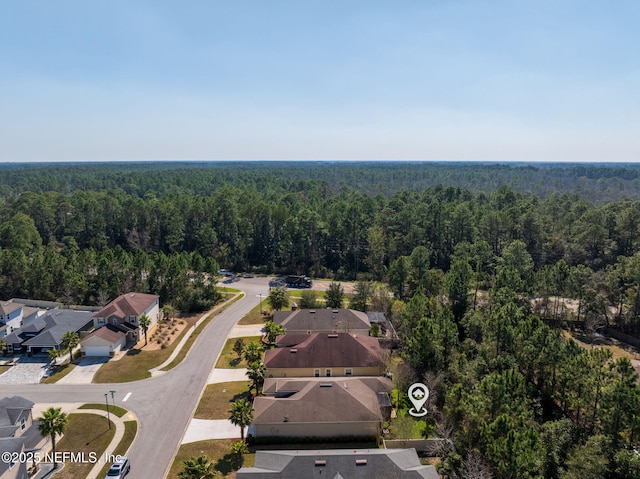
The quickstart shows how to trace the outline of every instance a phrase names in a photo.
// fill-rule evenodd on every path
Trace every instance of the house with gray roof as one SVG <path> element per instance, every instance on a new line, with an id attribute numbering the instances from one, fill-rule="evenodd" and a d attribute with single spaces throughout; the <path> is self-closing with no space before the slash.
<path id="1" fill-rule="evenodd" d="M 24 398 L 17 396 L 0 398 L 0 454 L 8 452 L 11 453 L 20 453 L 24 452 L 26 447 L 32 445 L 33 441 L 29 441 L 28 437 L 28 432 L 32 430 L 32 410 L 34 403 Z M 0 479 L 28 479 L 27 466 L 24 462 L 19 462 L 0 461 Z"/>
<path id="2" fill-rule="evenodd" d="M 273 322 L 284 327 L 287 333 L 295 334 L 332 333 L 347 332 L 360 335 L 368 335 L 371 328 L 370 322 L 366 313 L 349 309 L 298 309 L 294 311 L 278 311 L 274 313 Z"/>
<path id="3" fill-rule="evenodd" d="M 392 382 L 385 378 L 365 378 L 336 378 L 280 379 L 272 378 L 265 381 L 264 389 L 268 395 L 254 398 L 254 418 L 250 432 L 256 440 L 269 441 L 278 438 L 342 439 L 351 438 L 377 438 L 383 421 L 390 412 L 389 394 L 392 389 Z"/>
<path id="4" fill-rule="evenodd" d="M 421 464 L 415 449 L 336 449 L 334 450 L 288 450 L 256 451 L 254 467 L 244 467 L 237 471 L 236 479 L 297 479 L 301 478 L 352 479 L 439 479 L 434 466 Z"/>
<path id="5" fill-rule="evenodd" d="M 32 316 L 31 321 L 24 321 L 22 327 L 14 331 L 5 338 L 7 345 L 7 352 L 12 353 L 25 352 L 29 354 L 40 354 L 52 349 L 62 349 L 62 338 L 66 332 L 74 332 L 79 334 L 85 331 L 90 331 L 93 327 L 92 312 L 56 309 L 48 311 L 40 316 Z"/>

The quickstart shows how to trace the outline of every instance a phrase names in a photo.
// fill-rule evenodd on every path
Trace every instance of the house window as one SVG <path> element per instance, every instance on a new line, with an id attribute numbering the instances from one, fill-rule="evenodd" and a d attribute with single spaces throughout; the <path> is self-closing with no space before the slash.
<path id="1" fill-rule="evenodd" d="M 331 377 L 332 375 L 332 370 L 330 369 L 326 369 L 325 372 L 325 376 L 327 377 Z"/>
<path id="2" fill-rule="evenodd" d="M 345 376 L 351 376 L 353 375 L 353 371 L 352 368 L 345 368 Z"/>
<path id="3" fill-rule="evenodd" d="M 103 318 L 98 318 L 98 324 L 105 324 L 105 319 Z"/>
<path id="4" fill-rule="evenodd" d="M 314 369 L 314 377 L 320 377 L 320 369 Z"/>
<path id="5" fill-rule="evenodd" d="M 21 430 L 24 430 L 26 427 L 26 419 L 24 418 L 22 418 L 20 423 L 21 425 Z"/>
<path id="6" fill-rule="evenodd" d="M 136 319 L 135 317 L 131 317 L 130 321 L 132 325 L 133 324 L 136 324 Z"/>

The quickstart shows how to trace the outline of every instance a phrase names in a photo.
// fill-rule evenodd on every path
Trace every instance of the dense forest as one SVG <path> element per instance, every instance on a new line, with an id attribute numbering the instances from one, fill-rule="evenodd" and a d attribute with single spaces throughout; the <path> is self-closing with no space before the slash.
<path id="1" fill-rule="evenodd" d="M 629 166 L 560 166 L 413 164 L 244 164 L 81 165 L 5 167 L 0 184 L 0 298 L 27 297 L 97 305 L 129 290 L 154 292 L 181 310 L 205 308 L 217 295 L 206 279 L 220 267 L 267 274 L 296 273 L 339 280 L 354 279 L 386 283 L 392 292 L 361 301 L 362 308 L 372 301 L 391 318 L 401 338 L 401 351 L 410 368 L 402 378 L 427 380 L 432 390 L 435 432 L 451 440 L 452 448 L 443 452 L 442 472 L 446 477 L 511 478 L 640 478 L 640 457 L 631 447 L 640 441 L 640 386 L 629 358 L 612 356 L 605 348 L 585 348 L 566 338 L 560 325 L 570 326 L 592 342 L 607 326 L 634 335 L 640 334 L 640 169 Z"/>

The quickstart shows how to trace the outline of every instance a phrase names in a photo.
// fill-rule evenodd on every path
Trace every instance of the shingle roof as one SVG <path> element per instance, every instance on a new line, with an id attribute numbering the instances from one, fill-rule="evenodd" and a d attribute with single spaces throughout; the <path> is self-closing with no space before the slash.
<path id="1" fill-rule="evenodd" d="M 133 292 L 121 295 L 92 316 L 95 318 L 107 318 L 113 316 L 126 320 L 129 316 L 139 316 L 143 314 L 146 309 L 159 299 L 160 296 L 142 293 Z"/>
<path id="2" fill-rule="evenodd" d="M 392 381 L 387 378 L 380 376 L 373 376 L 369 377 L 343 377 L 295 378 L 266 378 L 262 389 L 264 394 L 268 396 L 284 392 L 299 392 L 309 383 L 323 383 L 350 384 L 356 381 L 364 385 L 376 393 L 390 393 L 393 387 Z"/>
<path id="3" fill-rule="evenodd" d="M 265 424 L 286 422 L 292 423 L 321 422 L 333 423 L 342 422 L 365 422 L 378 421 L 382 419 L 376 392 L 357 378 L 344 378 L 320 381 L 314 379 L 306 382 L 300 390 L 288 397 L 281 398 L 271 397 L 256 397 L 254 401 L 254 424 Z"/>
<path id="4" fill-rule="evenodd" d="M 348 309 L 300 309 L 292 312 L 287 311 L 285 312 L 281 311 L 274 313 L 273 319 L 274 323 L 282 325 L 286 329 L 292 331 L 327 331 L 348 332 L 354 330 L 370 329 L 371 326 L 366 313 Z"/>
<path id="5" fill-rule="evenodd" d="M 22 415 L 24 411 L 28 411 L 32 409 L 34 405 L 33 402 L 19 396 L 13 396 L 0 399 L 0 426 L 11 426 L 16 424 Z"/>
<path id="6" fill-rule="evenodd" d="M 359 479 L 386 479 L 390 478 L 407 479 L 438 479 L 438 474 L 433 466 L 421 465 L 415 449 L 371 449 L 367 450 L 337 449 L 335 450 L 306 450 L 288 451 L 284 450 L 258 451 L 256 453 L 253 467 L 244 467 L 237 472 L 237 479 L 258 479 L 262 478 L 285 479 L 296 479 L 304 477 L 326 477 L 330 479 L 340 478 Z"/>
<path id="7" fill-rule="evenodd" d="M 34 332 L 41 331 L 38 335 L 25 341 L 23 345 L 34 347 L 53 347 L 61 344 L 63 335 L 67 332 L 76 332 L 81 330 L 92 322 L 92 313 L 83 311 L 63 310 L 56 309 L 49 311 L 21 329 L 22 333 L 26 332 L 32 323 L 38 323 Z M 45 325 L 44 329 L 37 329 L 42 321 Z"/>
<path id="8" fill-rule="evenodd" d="M 108 324 L 103 326 L 87 335 L 83 340 L 84 341 L 92 337 L 98 337 L 110 343 L 114 343 L 127 335 L 116 327 L 112 325 Z"/>
<path id="9" fill-rule="evenodd" d="M 282 343 L 290 345 L 290 347 L 283 347 L 269 350 L 265 352 L 264 363 L 267 369 L 272 368 L 361 367 L 375 367 L 383 364 L 383 353 L 377 338 L 346 333 L 317 333 L 308 335 L 296 335 L 296 339 L 302 342 L 292 344 L 286 337 L 282 339 Z"/>
<path id="10" fill-rule="evenodd" d="M 9 302 L 11 301 L 6 301 L 4 302 L 0 302 L 0 314 L 2 315 L 6 315 L 11 313 L 23 307 L 23 305 L 19 303 Z"/>

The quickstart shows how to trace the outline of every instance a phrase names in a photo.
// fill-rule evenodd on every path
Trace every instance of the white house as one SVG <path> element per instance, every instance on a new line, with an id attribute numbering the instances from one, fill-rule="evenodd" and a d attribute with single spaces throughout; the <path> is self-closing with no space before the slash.
<path id="1" fill-rule="evenodd" d="M 127 338 L 125 333 L 113 325 L 108 324 L 91 332 L 81 341 L 81 351 L 83 356 L 113 356 L 126 346 Z"/>
<path id="2" fill-rule="evenodd" d="M 149 318 L 150 323 L 148 328 L 150 332 L 156 325 L 160 318 L 159 296 L 142 293 L 132 292 L 121 295 L 102 309 L 93 315 L 94 327 L 98 329 L 108 324 L 116 327 L 121 331 L 126 334 L 127 340 L 136 343 L 143 337 L 143 332 L 139 322 L 141 316 L 145 315 Z"/>
<path id="3" fill-rule="evenodd" d="M 19 303 L 15 303 L 10 301 L 0 302 L 0 337 L 4 337 L 10 334 L 21 326 L 23 318 L 23 305 Z"/>

